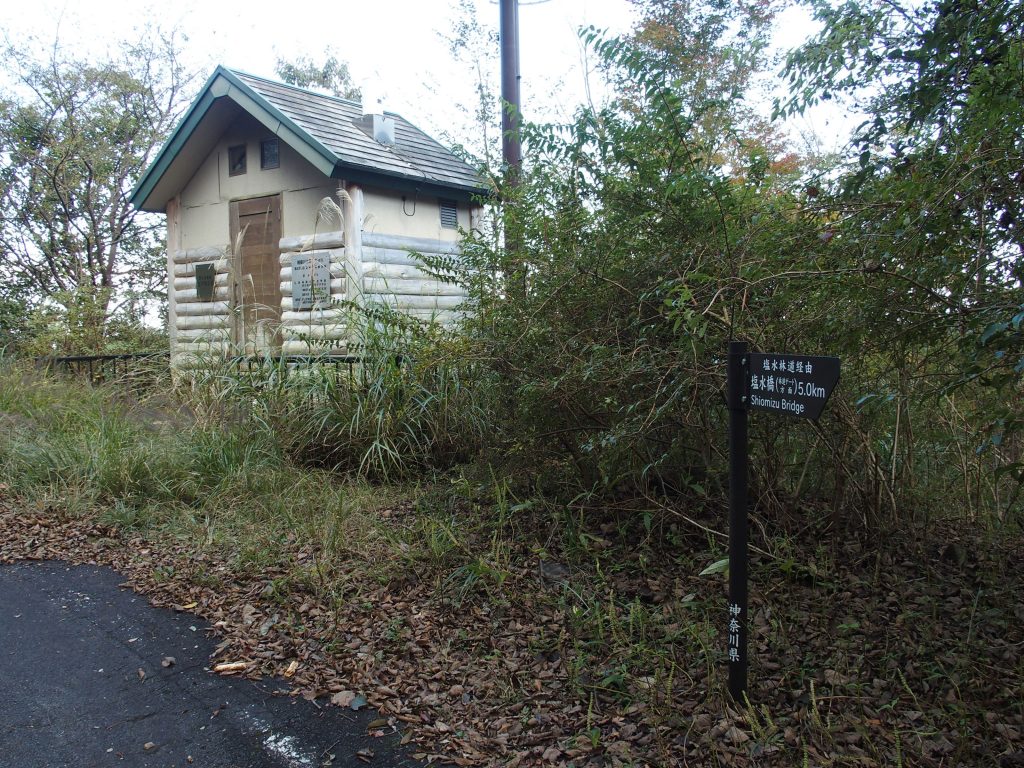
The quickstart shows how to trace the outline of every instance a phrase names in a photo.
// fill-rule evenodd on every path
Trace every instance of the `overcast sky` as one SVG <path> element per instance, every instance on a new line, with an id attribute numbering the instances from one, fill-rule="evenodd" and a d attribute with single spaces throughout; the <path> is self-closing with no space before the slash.
<path id="1" fill-rule="evenodd" d="M 31 0 L 7 0 L 0 8 L 0 26 L 14 40 L 33 34 L 48 45 L 58 36 L 63 44 L 98 55 L 114 41 L 138 36 L 137 27 L 147 23 L 178 29 L 189 38 L 183 49 L 187 62 L 207 73 L 218 64 L 273 78 L 276 57 L 291 59 L 304 55 L 315 59 L 329 46 L 347 63 L 367 102 L 379 102 L 436 135 L 465 135 L 452 124 L 469 120 L 455 105 L 472 105 L 475 74 L 453 60 L 447 40 L 458 12 L 456 0 L 336 0 L 332 3 L 297 0 L 275 3 L 198 0 Z M 533 5 L 521 0 L 520 25 L 523 109 L 527 119 L 566 119 L 587 96 L 588 66 L 576 30 L 590 24 L 614 33 L 628 31 L 634 16 L 627 0 L 551 0 Z M 803 15 L 790 11 L 778 22 L 777 43 L 781 49 L 797 44 L 812 29 Z M 837 117 L 821 114 L 790 126 L 793 133 L 811 130 L 834 143 Z M 499 9 L 496 0 L 472 0 L 479 22 L 497 25 Z M 593 97 L 600 100 L 600 78 L 589 77 Z"/>
<path id="2" fill-rule="evenodd" d="M 0 9 L 0 23 L 13 39 L 32 32 L 48 43 L 58 34 L 64 44 L 75 44 L 98 53 L 112 41 L 137 35 L 136 27 L 147 22 L 180 29 L 189 37 L 185 50 L 187 61 L 207 72 L 217 63 L 273 79 L 275 58 L 293 59 L 304 54 L 314 59 L 330 46 L 348 65 L 364 96 L 416 122 L 445 126 L 452 118 L 443 99 L 471 102 L 475 75 L 454 61 L 445 38 L 450 35 L 458 10 L 455 0 L 337 0 L 333 3 L 292 0 L 278 3 L 128 0 L 34 0 L 30 3 L 7 0 Z M 552 0 L 520 9 L 521 60 L 524 103 L 570 107 L 584 98 L 584 77 L 576 29 L 588 23 L 622 32 L 630 28 L 631 14 L 626 0 Z M 480 22 L 498 24 L 497 2 L 474 0 Z"/>

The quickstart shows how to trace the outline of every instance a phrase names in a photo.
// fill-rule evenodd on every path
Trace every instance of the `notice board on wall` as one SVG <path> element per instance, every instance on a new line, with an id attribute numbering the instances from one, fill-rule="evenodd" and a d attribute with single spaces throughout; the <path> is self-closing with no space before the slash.
<path id="1" fill-rule="evenodd" d="M 306 254 L 297 255 L 292 258 L 292 303 L 294 311 L 307 311 L 327 307 L 330 303 L 330 254 L 325 251 L 318 251 Z"/>

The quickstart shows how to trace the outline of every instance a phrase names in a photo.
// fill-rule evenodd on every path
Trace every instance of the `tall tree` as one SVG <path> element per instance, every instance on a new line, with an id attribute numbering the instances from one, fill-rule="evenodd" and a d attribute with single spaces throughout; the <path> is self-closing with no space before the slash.
<path id="1" fill-rule="evenodd" d="M 853 99 L 869 117 L 855 130 L 850 158 L 832 197 L 820 199 L 838 213 L 837 241 L 878 275 L 872 289 L 856 307 L 867 325 L 889 318 L 886 334 L 873 333 L 878 341 L 926 340 L 937 345 L 991 338 L 984 331 L 1017 315 L 1023 300 L 1019 287 L 1024 275 L 1024 205 L 1019 190 L 1024 177 L 1024 6 L 1017 0 L 934 0 L 922 3 L 898 0 L 884 2 L 811 0 L 823 31 L 790 56 L 787 68 L 793 91 L 779 111 L 796 112 L 820 100 Z M 1018 364 L 1013 356 L 1003 355 L 994 367 Z M 963 366 L 954 365 L 947 375 L 957 378 Z"/>
<path id="2" fill-rule="evenodd" d="M 661 70 L 680 100 L 681 107 L 707 149 L 720 155 L 723 161 L 737 167 L 748 164 L 754 155 L 770 154 L 772 160 L 786 156 L 785 141 L 746 99 L 753 90 L 756 76 L 766 71 L 768 64 L 768 44 L 780 0 L 630 0 L 638 14 L 630 39 L 651 66 Z M 619 85 L 623 95 L 636 94 L 628 74 L 619 77 Z"/>
<path id="3" fill-rule="evenodd" d="M 854 104 L 868 117 L 854 132 L 845 165 L 812 189 L 823 192 L 805 205 L 827 219 L 829 243 L 818 265 L 846 272 L 845 291 L 829 297 L 835 309 L 833 335 L 866 352 L 871 365 L 865 400 L 870 407 L 895 411 L 889 457 L 885 459 L 891 479 L 911 463 L 911 437 L 898 434 L 912 406 L 934 410 L 936 394 L 956 394 L 969 402 L 954 415 L 969 436 L 962 455 L 974 454 L 979 445 L 1000 446 L 1017 479 L 1024 480 L 1020 449 L 1005 438 L 1021 428 L 1020 383 L 1024 368 L 1024 258 L 1024 209 L 1020 192 L 1024 172 L 1024 5 L 1018 0 L 843 0 L 809 0 L 822 31 L 790 55 L 787 67 L 792 92 L 778 106 L 779 112 L 797 112 L 818 101 L 835 100 Z"/>
<path id="4" fill-rule="evenodd" d="M 138 316 L 140 304 L 160 298 L 164 277 L 160 220 L 137 212 L 128 201 L 133 185 L 184 108 L 186 91 L 193 77 L 178 60 L 175 35 L 149 34 L 138 42 L 124 43 L 102 62 L 85 62 L 57 43 L 44 61 L 34 57 L 32 40 L 20 45 L 7 43 L 3 66 L 12 85 L 0 94 L 0 277 L 34 305 L 44 304 L 64 318 L 71 347 L 86 350 L 101 349 L 108 325 L 115 316 Z"/>
<path id="5" fill-rule="evenodd" d="M 354 84 L 347 64 L 337 58 L 329 49 L 321 64 L 308 57 L 301 56 L 291 61 L 278 57 L 274 71 L 286 82 L 301 88 L 319 90 L 338 97 L 357 101 L 361 99 L 361 90 Z"/>
<path id="6" fill-rule="evenodd" d="M 496 9 L 493 18 L 482 17 L 472 0 L 458 0 L 450 7 L 451 21 L 449 31 L 444 37 L 453 58 L 471 73 L 461 85 L 464 95 L 471 87 L 472 95 L 468 101 L 460 99 L 457 84 L 450 84 L 446 91 L 453 98 L 452 107 L 463 113 L 466 119 L 462 121 L 454 121 L 453 128 L 463 123 L 469 126 L 464 136 L 453 135 L 448 128 L 442 131 L 443 135 L 460 146 L 465 156 L 473 162 L 481 162 L 488 168 L 495 168 L 500 164 L 501 120 L 501 101 L 496 89 L 500 82 L 499 54 L 500 46 L 497 24 L 498 16 Z"/>
<path id="7" fill-rule="evenodd" d="M 673 77 L 684 98 L 694 105 L 734 99 L 744 94 L 756 73 L 764 69 L 768 39 L 779 2 L 772 0 L 629 0 L 639 13 L 631 37 L 632 41 Z"/>

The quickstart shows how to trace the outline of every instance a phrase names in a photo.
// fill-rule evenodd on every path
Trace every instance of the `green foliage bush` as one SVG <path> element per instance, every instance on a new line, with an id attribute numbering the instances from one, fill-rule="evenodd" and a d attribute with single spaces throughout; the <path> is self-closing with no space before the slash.
<path id="1" fill-rule="evenodd" d="M 837 526 L 871 527 L 910 520 L 921 524 L 951 511 L 950 498 L 961 499 L 955 511 L 1000 516 L 1016 509 L 1020 441 L 1008 430 L 1019 407 L 1019 284 L 1015 236 L 999 204 L 971 212 L 972 147 L 983 150 L 987 133 L 957 134 L 958 147 L 942 147 L 943 134 L 926 125 L 897 155 L 876 146 L 878 132 L 869 131 L 867 160 L 862 151 L 821 177 L 802 176 L 754 138 L 736 139 L 743 151 L 723 153 L 721 135 L 743 136 L 741 90 L 694 97 L 663 59 L 626 39 L 606 39 L 591 30 L 587 40 L 630 88 L 608 109 L 582 111 L 570 126 L 527 126 L 530 164 L 518 189 L 505 191 L 505 227 L 520 249 L 510 254 L 481 235 L 470 241 L 464 263 L 433 262 L 438 274 L 471 286 L 474 314 L 467 326 L 472 364 L 483 365 L 495 407 L 490 460 L 563 494 L 693 492 L 720 496 L 724 483 L 723 357 L 729 338 L 747 339 L 754 349 L 840 356 L 844 379 L 820 424 L 753 417 L 754 485 L 760 508 L 782 515 L 791 513 L 797 500 L 819 504 Z M 1004 135 L 1006 158 L 1019 156 L 1020 124 Z M 857 56 L 860 49 L 840 46 L 830 31 L 835 56 Z M 953 118 L 971 126 L 973 98 Z M 904 48 L 931 43 L 908 32 Z M 994 48 L 1015 57 L 1016 47 Z"/>
<path id="2" fill-rule="evenodd" d="M 500 280 L 508 256 L 481 237 L 470 243 L 463 273 L 457 265 L 434 265 L 472 286 L 475 313 L 468 327 L 477 357 L 489 367 L 504 436 L 496 451 L 531 466 L 549 466 L 565 490 L 700 491 L 720 479 L 722 355 L 729 336 L 751 335 L 764 342 L 777 299 L 749 289 L 752 282 L 779 271 L 800 243 L 815 241 L 814 224 L 795 214 L 791 198 L 767 183 L 763 159 L 728 173 L 705 118 L 730 111 L 718 96 L 712 101 L 684 100 L 660 63 L 623 40 L 603 40 L 590 33 L 599 53 L 623 71 L 631 87 L 631 103 L 583 113 L 568 127 L 532 126 L 527 135 L 532 161 L 516 197 L 508 201 L 510 227 L 516 228 L 523 248 L 515 255 L 530 287 L 525 293 L 505 289 L 519 279 Z"/>

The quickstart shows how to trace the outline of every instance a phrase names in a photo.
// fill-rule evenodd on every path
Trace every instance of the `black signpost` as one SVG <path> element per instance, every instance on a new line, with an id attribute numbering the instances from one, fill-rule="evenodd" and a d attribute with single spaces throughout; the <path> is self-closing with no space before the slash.
<path id="1" fill-rule="evenodd" d="M 749 357 L 749 379 L 747 386 L 750 407 L 778 414 L 817 420 L 823 411 L 829 396 L 839 380 L 840 362 L 838 358 L 832 357 L 752 353 Z"/>
<path id="2" fill-rule="evenodd" d="M 747 508 L 748 452 L 746 386 L 749 364 L 746 342 L 731 341 L 729 345 L 727 381 L 727 396 L 729 412 L 729 463 L 730 467 L 729 490 L 729 599 L 728 650 L 729 692 L 737 702 L 743 702 L 747 681 L 747 653 L 748 555 Z"/>
<path id="3" fill-rule="evenodd" d="M 729 413 L 729 461 L 730 469 L 729 536 L 728 685 L 731 696 L 739 703 L 745 703 L 747 683 L 748 569 L 747 491 L 749 457 L 747 429 L 748 409 L 755 409 L 777 414 L 817 420 L 839 380 L 841 362 L 835 357 L 756 353 L 748 353 L 746 342 L 730 341 L 727 363 L 727 402 Z"/>

